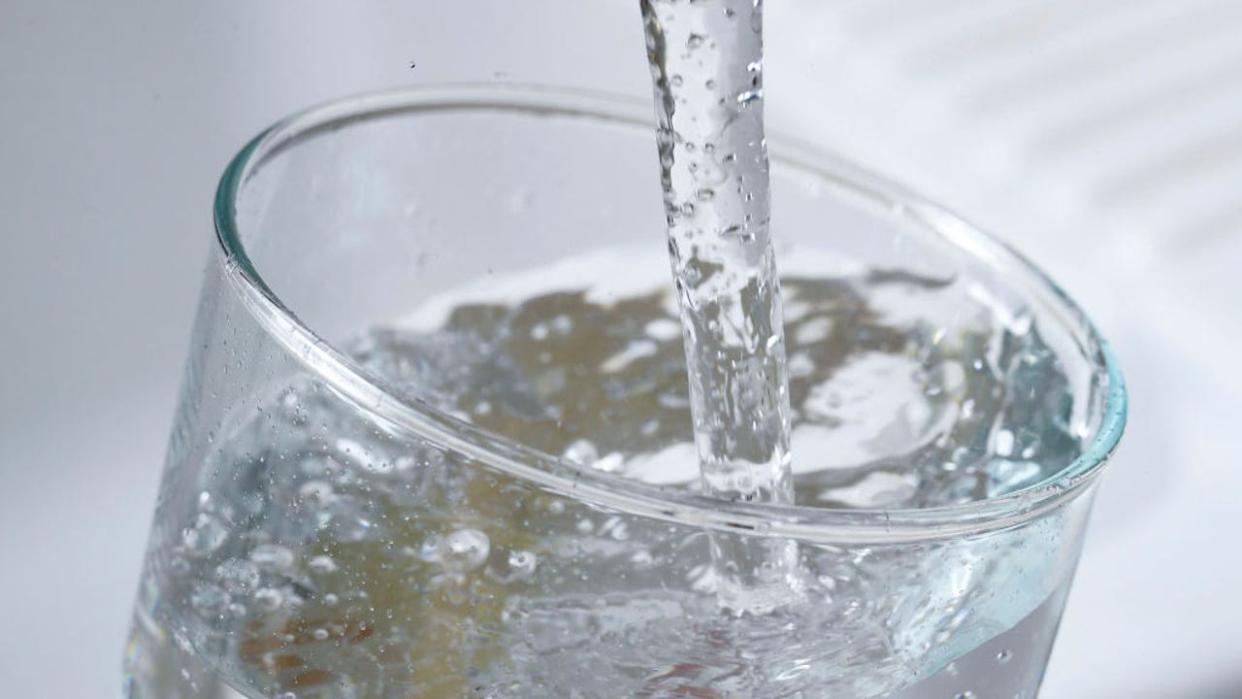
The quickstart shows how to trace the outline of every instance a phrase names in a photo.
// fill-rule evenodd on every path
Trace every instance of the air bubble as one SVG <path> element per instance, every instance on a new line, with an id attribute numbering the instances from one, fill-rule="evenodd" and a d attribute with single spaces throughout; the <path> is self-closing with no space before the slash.
<path id="1" fill-rule="evenodd" d="M 584 466 L 588 466 L 595 462 L 599 457 L 598 452 L 593 443 L 588 440 L 580 439 L 569 444 L 562 454 L 563 458 L 573 463 Z"/>
<path id="2" fill-rule="evenodd" d="M 475 569 L 485 562 L 490 551 L 490 540 L 484 532 L 476 529 L 460 529 L 443 538 L 438 548 L 439 562 L 447 569 L 458 572 L 464 572 Z"/>
<path id="3" fill-rule="evenodd" d="M 995 451 L 998 455 L 1006 457 L 1010 456 L 1013 452 L 1015 439 L 1012 431 L 1005 429 L 999 429 L 995 436 Z"/>
<path id="4" fill-rule="evenodd" d="M 312 480 L 304 483 L 298 490 L 298 497 L 309 504 L 314 505 L 320 505 L 329 503 L 334 499 L 335 493 L 332 485 L 326 481 Z"/>
<path id="5" fill-rule="evenodd" d="M 196 582 L 193 587 L 190 597 L 190 602 L 195 609 L 205 612 L 214 612 L 226 604 L 229 598 L 226 592 L 218 586 L 210 583 Z"/>
<path id="6" fill-rule="evenodd" d="M 259 608 L 265 611 L 273 611 L 281 607 L 284 601 L 284 594 L 279 590 L 272 588 L 261 588 L 254 593 L 254 599 Z"/>
<path id="7" fill-rule="evenodd" d="M 249 557 L 251 562 L 255 564 L 262 570 L 273 572 L 284 572 L 291 568 L 295 557 L 291 550 L 283 546 L 275 544 L 261 544 L 252 550 Z"/>
<path id="8" fill-rule="evenodd" d="M 215 576 L 230 593 L 237 594 L 247 593 L 258 585 L 260 578 L 260 571 L 255 564 L 247 560 L 233 558 L 222 562 L 215 570 Z"/>
<path id="9" fill-rule="evenodd" d="M 334 572 L 339 569 L 336 563 L 331 557 L 324 555 L 312 557 L 307 563 L 308 569 L 313 573 L 322 574 L 326 574 Z"/>
<path id="10" fill-rule="evenodd" d="M 178 630 L 173 635 L 174 642 L 181 650 L 187 653 L 194 653 L 194 648 L 187 634 L 182 630 Z"/>
<path id="11" fill-rule="evenodd" d="M 661 342 L 671 341 L 682 336 L 682 330 L 680 324 L 670 319 L 662 319 L 651 320 L 645 327 L 645 334 L 654 339 Z"/>
<path id="12" fill-rule="evenodd" d="M 610 528 L 609 533 L 612 538 L 617 541 L 626 541 L 629 537 L 628 527 L 624 521 L 618 521 L 615 525 Z"/>
<path id="13" fill-rule="evenodd" d="M 760 89 L 753 89 L 738 94 L 736 98 L 737 104 L 741 107 L 747 107 L 762 99 L 763 95 L 763 91 Z"/>
<path id="14" fill-rule="evenodd" d="M 619 452 L 614 452 L 598 459 L 590 465 L 595 470 L 608 473 L 615 473 L 620 471 L 624 465 L 624 455 Z"/>
<path id="15" fill-rule="evenodd" d="M 220 548 L 229 537 L 229 529 L 220 519 L 213 515 L 201 512 L 197 517 L 193 526 L 182 531 L 182 540 L 186 548 L 190 553 L 201 556 L 209 555 Z"/>
<path id="16" fill-rule="evenodd" d="M 508 564 L 514 580 L 527 578 L 535 571 L 538 561 L 537 557 L 534 553 L 523 550 L 514 550 L 509 553 Z"/>

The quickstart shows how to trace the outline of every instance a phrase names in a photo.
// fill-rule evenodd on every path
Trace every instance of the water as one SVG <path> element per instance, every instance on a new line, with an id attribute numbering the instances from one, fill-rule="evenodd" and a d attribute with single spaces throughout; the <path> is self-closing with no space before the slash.
<path id="1" fill-rule="evenodd" d="M 798 597 L 762 615 L 721 615 L 710 541 L 699 528 L 651 521 L 552 495 L 376 425 L 319 386 L 287 385 L 216 437 L 197 476 L 161 503 L 140 597 L 129 666 L 133 697 L 205 699 L 232 695 L 305 699 L 364 697 L 852 696 L 951 697 L 961 693 L 1008 697 L 1037 685 L 1064 596 L 1055 521 L 985 538 L 934 545 L 801 546 L 797 563 L 805 581 Z M 929 278 L 890 270 L 863 270 L 846 277 L 793 276 L 784 277 L 795 468 L 791 498 L 799 504 L 841 507 L 924 507 L 983 499 L 1026 486 L 1063 467 L 1083 449 L 1058 407 L 1073 403 L 1069 382 L 1035 324 L 1021 317 L 1001 319 L 969 295 L 970 280 Z M 701 490 L 676 299 L 654 278 L 646 288 L 639 273 L 611 285 L 568 280 L 608 280 L 602 269 L 650 269 L 645 263 L 605 254 L 432 301 L 410 317 L 356 339 L 347 349 L 393 392 L 418 397 L 481 427 L 596 470 L 678 489 Z M 933 310 L 947 307 L 961 320 L 946 329 Z"/>
<path id="2" fill-rule="evenodd" d="M 791 501 L 790 409 L 779 281 L 770 234 L 768 160 L 764 135 L 762 68 L 762 0 L 641 0 L 657 109 L 659 150 L 670 253 L 681 310 L 691 405 L 702 480 L 707 493 L 727 499 L 784 503 Z M 725 550 L 718 541 L 716 556 L 722 605 L 735 611 L 763 612 L 791 598 L 801 583 L 793 545 L 779 542 L 746 542 L 741 548 Z"/>

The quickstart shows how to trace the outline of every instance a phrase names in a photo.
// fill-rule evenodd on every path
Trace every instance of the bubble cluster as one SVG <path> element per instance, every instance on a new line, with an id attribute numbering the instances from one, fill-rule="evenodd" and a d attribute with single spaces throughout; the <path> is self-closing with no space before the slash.
<path id="1" fill-rule="evenodd" d="M 533 681 L 544 696 L 670 695 L 688 687 L 738 695 L 878 696 L 927 672 L 951 680 L 936 697 L 992 687 L 977 680 L 980 663 L 965 658 L 944 668 L 940 648 L 961 648 L 1015 625 L 1033 586 L 997 583 L 1055 560 L 1053 537 L 1020 537 L 949 551 L 889 551 L 881 547 L 800 547 L 800 598 L 782 614 L 721 616 L 709 542 L 700 529 L 657 522 L 550 494 L 426 443 L 396 437 L 325 393 L 300 385 L 281 393 L 275 407 L 215 440 L 200 487 L 172 528 L 159 571 L 161 623 L 237 685 L 267 697 L 292 691 L 304 699 L 413 693 L 445 681 L 451 696 L 527 697 Z M 1061 419 L 1044 418 L 1031 406 L 1068 404 L 1069 388 L 1035 323 L 1019 336 L 975 319 L 950 327 L 924 320 L 918 308 L 968 303 L 964 289 L 942 280 L 865 271 L 844 278 L 786 279 L 790 352 L 797 503 L 841 508 L 933 506 L 984 498 L 1040 479 L 1080 454 L 1081 442 Z M 359 340 L 355 355 L 399 396 L 430 401 L 481 428 L 554 456 L 586 478 L 634 478 L 673 491 L 700 491 L 681 335 L 667 291 L 601 298 L 576 290 L 457 306 L 439 330 L 383 328 Z M 1007 677 L 1029 672 L 1041 655 L 1022 644 L 1034 634 L 1015 634 L 980 647 L 982 665 Z"/>
<path id="2" fill-rule="evenodd" d="M 209 513 L 199 513 L 196 517 L 193 525 L 182 530 L 182 541 L 188 552 L 194 555 L 204 556 L 209 555 L 219 549 L 229 537 L 229 528 L 217 517 Z"/>

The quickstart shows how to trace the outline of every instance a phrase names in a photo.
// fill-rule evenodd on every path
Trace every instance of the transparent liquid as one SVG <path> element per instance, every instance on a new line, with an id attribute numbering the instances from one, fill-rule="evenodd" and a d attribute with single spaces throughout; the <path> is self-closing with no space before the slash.
<path id="1" fill-rule="evenodd" d="M 659 152 L 671 261 L 680 304 L 691 406 L 703 487 L 709 494 L 731 500 L 789 503 L 793 495 L 790 454 L 790 407 L 779 281 L 770 232 L 769 164 L 764 136 L 762 68 L 762 0 L 706 0 L 699 2 L 641 0 L 657 110 Z M 715 554 L 721 604 L 738 612 L 764 612 L 793 598 L 801 585 L 794 547 L 779 541 L 738 542 L 740 547 L 729 547 L 717 540 Z"/>
<path id="2" fill-rule="evenodd" d="M 315 699 L 330 697 L 901 696 L 1010 696 L 1036 688 L 1065 589 L 1040 587 L 1055 553 L 1055 521 L 973 542 L 881 547 L 803 545 L 796 550 L 804 587 L 798 599 L 757 617 L 721 613 L 708 536 L 694 526 L 674 526 L 553 496 L 429 445 L 410 442 L 367 421 L 319 386 L 287 386 L 216 438 L 196 481 L 172 488 L 188 500 L 162 499 L 144 578 L 128 665 L 131 697 L 218 697 L 226 685 L 247 696 Z M 1081 452 L 1081 441 L 1068 430 L 1069 382 L 1032 322 L 999 319 L 963 295 L 967 281 L 864 269 L 842 278 L 785 277 L 795 449 L 794 497 L 799 504 L 841 507 L 921 507 L 983 499 L 1028 485 L 1063 467 Z M 605 280 L 598 258 L 472 294 L 451 294 L 398 324 L 368 333 L 348 348 L 364 367 L 396 392 L 419 398 L 506 437 L 601 471 L 677 488 L 700 489 L 676 299 L 659 287 L 560 284 L 568 277 Z M 963 319 L 949 331 L 919 310 L 950 307 Z M 1030 570 L 1035 582 L 1020 585 L 1016 570 Z"/>

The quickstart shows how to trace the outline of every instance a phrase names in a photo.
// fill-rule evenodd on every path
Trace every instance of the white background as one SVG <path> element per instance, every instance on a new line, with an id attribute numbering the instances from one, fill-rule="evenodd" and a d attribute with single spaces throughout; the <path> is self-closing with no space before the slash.
<path id="1" fill-rule="evenodd" d="M 872 164 L 947 202 L 1028 251 L 1096 315 L 1127 369 L 1134 404 L 1130 432 L 1106 478 L 1044 697 L 1242 697 L 1242 547 L 1238 543 L 1242 472 L 1234 463 L 1241 383 L 1234 368 L 1242 335 L 1242 128 L 1242 13 L 1233 2 L 1112 1 L 785 0 L 769 3 L 769 110 L 771 123 Z M 211 244 L 210 200 L 219 171 L 244 140 L 280 116 L 320 100 L 373 88 L 452 81 L 531 81 L 648 94 L 637 8 L 632 0 L 280 1 L 0 0 L 0 542 L 0 695 L 16 697 L 107 697 L 119 692 L 119 661 L 207 245 Z"/>

